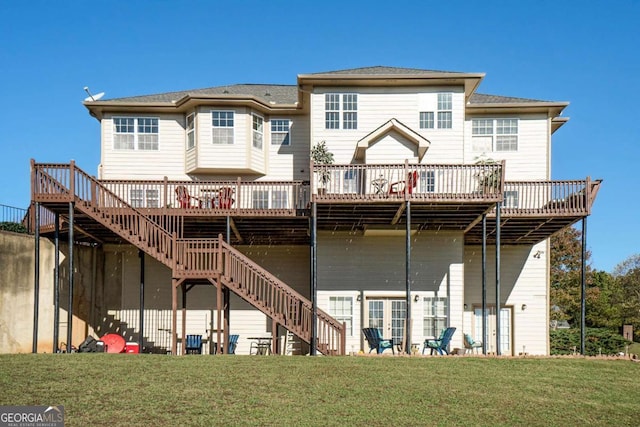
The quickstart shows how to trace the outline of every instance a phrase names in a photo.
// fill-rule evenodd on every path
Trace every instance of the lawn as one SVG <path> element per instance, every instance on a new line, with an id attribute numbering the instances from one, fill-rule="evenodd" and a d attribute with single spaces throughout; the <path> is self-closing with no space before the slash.
<path id="1" fill-rule="evenodd" d="M 398 357 L 326 357 L 188 356 L 88 354 L 0 355 L 0 405 L 64 405 L 67 426 L 136 426 L 193 425 L 372 426 L 470 425 L 477 426 L 572 426 L 595 425 L 638 426 L 640 421 L 640 364 L 627 360 L 568 358 Z"/>

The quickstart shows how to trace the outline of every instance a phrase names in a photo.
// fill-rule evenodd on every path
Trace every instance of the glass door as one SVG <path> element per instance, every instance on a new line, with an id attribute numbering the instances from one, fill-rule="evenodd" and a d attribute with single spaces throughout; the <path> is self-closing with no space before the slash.
<path id="1" fill-rule="evenodd" d="M 401 342 L 405 333 L 406 307 L 406 300 L 394 298 L 378 298 L 374 299 L 368 299 L 368 308 L 367 312 L 368 318 L 368 326 L 377 328 L 381 331 L 383 338 L 392 338 L 395 344 Z"/>
<path id="2" fill-rule="evenodd" d="M 512 324 L 512 307 L 503 307 L 500 311 L 500 347 L 502 355 L 512 355 L 512 342 L 511 338 Z M 491 354 L 496 352 L 496 311 L 495 307 L 488 307 L 486 311 L 487 317 L 487 326 L 486 335 L 483 340 L 487 345 L 487 352 Z M 482 340 L 482 324 L 483 320 L 481 308 L 474 308 L 474 340 Z"/>

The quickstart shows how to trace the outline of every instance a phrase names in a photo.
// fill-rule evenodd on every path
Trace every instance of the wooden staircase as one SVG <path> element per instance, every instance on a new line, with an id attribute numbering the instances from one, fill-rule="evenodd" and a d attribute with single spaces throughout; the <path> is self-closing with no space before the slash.
<path id="1" fill-rule="evenodd" d="M 168 233 L 165 229 L 102 185 L 99 181 L 75 166 L 73 162 L 69 164 L 37 164 L 32 161 L 32 199 L 45 205 L 55 206 L 65 202 L 73 202 L 77 210 L 167 266 L 172 269 L 174 278 L 189 279 L 209 279 L 218 285 L 225 286 L 305 342 L 311 343 L 313 315 L 312 303 L 290 287 L 219 238 L 209 239 L 182 239 Z M 327 355 L 345 355 L 345 337 L 346 327 L 323 311 L 317 309 L 317 350 Z"/>

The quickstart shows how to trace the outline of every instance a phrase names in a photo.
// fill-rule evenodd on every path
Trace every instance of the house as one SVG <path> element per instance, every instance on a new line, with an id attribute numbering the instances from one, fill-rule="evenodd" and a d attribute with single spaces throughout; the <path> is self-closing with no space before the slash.
<path id="1" fill-rule="evenodd" d="M 33 162 L 33 200 L 40 209 L 66 221 L 70 242 L 85 241 L 99 246 L 104 302 L 87 322 L 96 331 L 108 331 L 108 324 L 119 323 L 149 350 L 181 352 L 181 340 L 188 334 L 201 334 L 207 343 L 227 342 L 229 333 L 240 335 L 236 354 L 250 353 L 252 338 L 270 338 L 274 350 L 288 329 L 298 338 L 298 352 L 345 354 L 366 348 L 361 331 L 363 327 L 377 327 L 406 351 L 449 326 L 457 327 L 451 346 L 463 348 L 463 332 L 485 343 L 488 354 L 549 354 L 549 236 L 588 216 L 601 182 L 596 180 L 551 181 L 551 137 L 568 119 L 561 115 L 568 103 L 478 93 L 484 73 L 450 72 L 380 66 L 298 75 L 296 85 L 241 84 L 125 98 L 85 101 L 85 106 L 101 125 L 101 162 L 95 179 L 74 164 L 54 165 Z M 315 164 L 310 158 L 311 149 L 322 141 L 334 157 L 334 164 Z"/>

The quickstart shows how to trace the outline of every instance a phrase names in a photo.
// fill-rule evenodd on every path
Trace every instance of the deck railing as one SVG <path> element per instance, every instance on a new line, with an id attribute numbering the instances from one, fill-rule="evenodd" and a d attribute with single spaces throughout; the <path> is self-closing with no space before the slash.
<path id="1" fill-rule="evenodd" d="M 353 164 L 341 165 L 312 165 L 313 175 L 312 187 L 316 200 L 334 201 L 339 200 L 369 200 L 378 201 L 403 199 L 410 200 L 450 201 L 455 200 L 465 201 L 500 200 L 504 181 L 504 163 L 490 164 L 450 165 L 443 164 L 435 165 L 404 163 L 406 164 L 357 165 Z"/>
<path id="2" fill-rule="evenodd" d="M 542 181 L 506 181 L 504 188 L 504 200 L 501 213 L 505 215 L 550 215 L 554 216 L 565 215 L 588 215 L 591 209 L 593 186 L 599 186 L 599 181 L 592 181 L 588 180 Z"/>
<path id="3" fill-rule="evenodd" d="M 173 181 L 166 180 L 101 180 L 99 181 L 122 199 L 139 208 L 185 209 L 192 214 L 209 214 L 217 212 L 234 214 L 238 212 L 271 215 L 295 214 L 298 209 L 304 209 L 309 201 L 309 188 L 301 181 L 243 181 L 239 179 L 234 181 L 215 180 L 209 181 Z"/>

